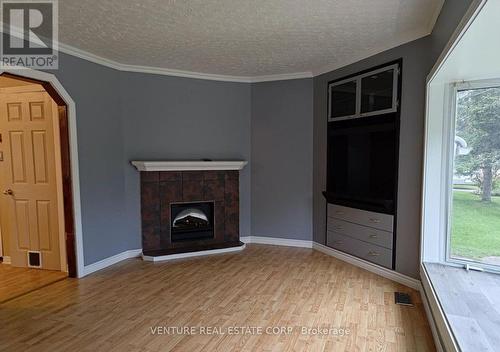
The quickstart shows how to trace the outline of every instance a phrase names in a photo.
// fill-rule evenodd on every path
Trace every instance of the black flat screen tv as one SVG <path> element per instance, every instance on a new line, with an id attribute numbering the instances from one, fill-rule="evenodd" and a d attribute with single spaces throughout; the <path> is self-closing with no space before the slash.
<path id="1" fill-rule="evenodd" d="M 381 117 L 369 117 L 336 123 L 330 123 L 328 130 L 328 155 L 327 188 L 325 196 L 330 203 L 379 212 L 394 214 L 397 179 L 397 137 L 396 114 L 388 114 Z"/>

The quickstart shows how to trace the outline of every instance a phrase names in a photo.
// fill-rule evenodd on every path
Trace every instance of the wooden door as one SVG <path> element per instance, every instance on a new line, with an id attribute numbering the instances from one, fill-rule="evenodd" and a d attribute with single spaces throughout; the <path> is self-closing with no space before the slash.
<path id="1" fill-rule="evenodd" d="M 0 128 L 1 138 L 0 149 L 3 153 L 3 159 L 0 163 L 2 171 L 0 194 L 2 210 L 2 221 L 8 233 L 11 260 L 12 266 L 28 267 L 28 251 L 41 252 L 41 269 L 61 270 L 59 234 L 59 217 L 57 204 L 56 157 L 56 149 L 54 141 L 53 116 L 54 102 L 44 90 L 38 92 L 7 94 L 0 94 Z"/>

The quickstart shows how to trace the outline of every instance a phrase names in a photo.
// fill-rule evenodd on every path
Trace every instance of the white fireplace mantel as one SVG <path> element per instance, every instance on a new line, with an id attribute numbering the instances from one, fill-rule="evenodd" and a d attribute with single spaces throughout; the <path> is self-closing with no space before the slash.
<path id="1" fill-rule="evenodd" d="M 138 171 L 196 171 L 219 170 L 241 170 L 247 165 L 248 161 L 131 161 L 131 164 L 135 166 Z"/>

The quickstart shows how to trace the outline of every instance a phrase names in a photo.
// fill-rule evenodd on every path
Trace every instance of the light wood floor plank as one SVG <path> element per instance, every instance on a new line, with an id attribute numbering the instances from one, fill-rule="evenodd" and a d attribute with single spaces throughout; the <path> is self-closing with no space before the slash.
<path id="1" fill-rule="evenodd" d="M 310 249 L 257 245 L 249 245 L 244 252 L 160 263 L 144 262 L 138 259 L 125 261 L 80 280 L 68 279 L 1 305 L 0 351 L 134 351 L 149 352 L 172 351 L 430 351 L 435 350 L 418 292 Z M 292 334 L 228 334 L 222 335 L 194 334 L 154 335 L 150 329 L 155 326 L 188 327 L 217 327 L 223 330 L 233 327 L 293 327 Z M 301 334 L 302 328 L 349 328 L 349 336 L 317 335 Z M 394 305 L 394 291 L 409 292 L 416 303 L 415 309 Z"/>
<path id="2" fill-rule="evenodd" d="M 30 292 L 55 282 L 66 278 L 68 274 L 58 271 L 42 270 L 30 268 L 25 268 L 13 267 L 10 265 L 0 263 L 0 303 Z"/>

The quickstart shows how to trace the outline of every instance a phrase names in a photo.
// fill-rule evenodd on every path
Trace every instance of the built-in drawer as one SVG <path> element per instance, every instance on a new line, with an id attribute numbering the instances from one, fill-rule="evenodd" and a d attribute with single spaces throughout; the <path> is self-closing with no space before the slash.
<path id="1" fill-rule="evenodd" d="M 379 213 L 356 209 L 338 205 L 328 204 L 328 217 L 332 217 L 354 223 L 383 230 L 389 232 L 393 232 L 393 225 L 394 219 L 393 215 Z"/>
<path id="2" fill-rule="evenodd" d="M 327 245 L 333 248 L 371 262 L 375 264 L 380 265 L 387 268 L 392 269 L 392 250 L 372 244 L 362 241 L 337 233 L 329 231 L 327 234 Z"/>
<path id="3" fill-rule="evenodd" d="M 328 219 L 328 223 L 327 230 L 339 233 L 360 240 L 374 244 L 391 249 L 392 249 L 393 245 L 393 233 L 391 232 L 381 230 L 371 227 L 364 226 L 345 221 L 330 217 Z"/>

